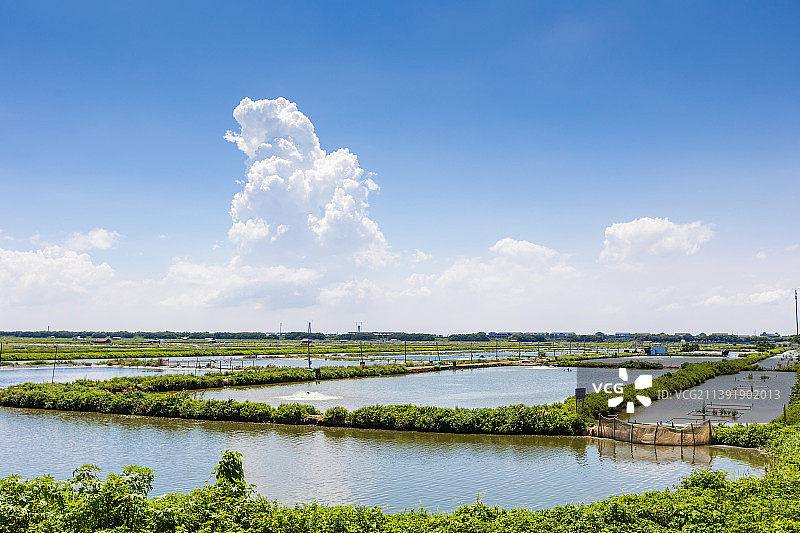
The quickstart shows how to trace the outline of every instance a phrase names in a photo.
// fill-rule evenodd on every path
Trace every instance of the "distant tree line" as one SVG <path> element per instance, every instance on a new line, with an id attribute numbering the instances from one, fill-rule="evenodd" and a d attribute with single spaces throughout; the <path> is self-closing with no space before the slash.
<path id="1" fill-rule="evenodd" d="M 374 341 L 385 339 L 401 341 L 433 341 L 440 339 L 455 342 L 489 342 L 493 340 L 524 342 L 544 342 L 555 340 L 566 342 L 607 342 L 611 341 L 628 342 L 632 341 L 662 343 L 675 343 L 683 341 L 694 344 L 724 343 L 729 344 L 751 344 L 765 341 L 765 335 L 740 336 L 727 334 L 709 334 L 701 333 L 697 335 L 686 334 L 682 335 L 659 333 L 638 333 L 624 337 L 598 332 L 594 334 L 532 333 L 518 333 L 504 334 L 480 332 L 452 334 L 448 336 L 442 336 L 426 333 L 409 333 L 397 332 L 390 335 L 367 332 L 352 332 L 340 334 L 297 332 L 287 332 L 282 334 L 258 332 L 233 332 L 121 331 L 60 331 L 8 331 L 0 332 L 0 337 L 69 339 L 78 336 L 85 338 L 108 337 L 118 337 L 124 339 L 176 340 L 180 339 L 199 340 L 209 338 L 220 340 L 298 340 L 309 338 L 316 340 L 352 340 Z M 800 343 L 800 335 L 769 338 L 769 342 L 784 341 Z"/>

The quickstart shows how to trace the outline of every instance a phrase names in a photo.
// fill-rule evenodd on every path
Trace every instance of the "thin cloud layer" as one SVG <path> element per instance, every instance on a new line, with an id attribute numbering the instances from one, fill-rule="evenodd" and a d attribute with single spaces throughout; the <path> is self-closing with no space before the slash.
<path id="1" fill-rule="evenodd" d="M 198 264 L 183 260 L 173 263 L 163 281 L 164 290 L 173 293 L 162 301 L 165 305 L 177 307 L 225 307 L 245 304 L 258 309 L 264 308 L 273 309 L 278 308 L 299 307 L 312 304 L 316 298 L 314 283 L 320 278 L 320 274 L 312 269 L 305 268 L 293 269 L 282 266 L 254 266 L 241 263 L 241 258 L 236 256 L 226 266 Z"/>
<path id="2" fill-rule="evenodd" d="M 110 231 L 100 228 L 96 228 L 86 233 L 77 232 L 72 234 L 65 240 L 64 247 L 77 251 L 87 251 L 93 249 L 105 250 L 111 248 L 121 235 L 115 231 Z"/>
<path id="3" fill-rule="evenodd" d="M 643 217 L 629 222 L 616 223 L 606 228 L 604 246 L 599 259 L 613 264 L 632 260 L 636 263 L 646 256 L 650 256 L 666 254 L 681 254 L 690 255 L 695 253 L 699 250 L 701 245 L 711 240 L 714 234 L 712 225 L 697 221 L 684 224 L 677 224 L 666 218 Z"/>
<path id="4" fill-rule="evenodd" d="M 476 257 L 457 260 L 439 276 L 436 282 L 442 288 L 467 288 L 472 291 L 485 294 L 520 295 L 534 289 L 541 288 L 544 281 L 549 278 L 556 277 L 561 278 L 575 276 L 575 269 L 566 264 L 566 256 L 552 249 L 523 240 L 504 238 L 495 243 L 490 249 L 493 255 L 487 259 Z"/>
<path id="5" fill-rule="evenodd" d="M 246 179 L 242 190 L 234 196 L 230 211 L 232 224 L 227 237 L 239 246 L 243 254 L 264 255 L 285 264 L 305 264 L 310 260 L 334 258 L 367 266 L 382 266 L 389 260 L 388 244 L 377 223 L 368 216 L 369 195 L 380 188 L 360 166 L 356 155 L 345 148 L 327 154 L 321 147 L 312 123 L 293 103 L 283 98 L 253 101 L 245 97 L 234 111 L 234 117 L 241 127 L 239 132 L 228 131 L 225 137 L 248 156 Z"/>

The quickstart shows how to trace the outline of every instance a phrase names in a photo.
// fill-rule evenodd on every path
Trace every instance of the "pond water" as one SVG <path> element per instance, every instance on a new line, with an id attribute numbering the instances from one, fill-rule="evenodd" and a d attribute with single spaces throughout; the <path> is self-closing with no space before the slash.
<path id="1" fill-rule="evenodd" d="M 456 435 L 164 419 L 98 414 L 0 408 L 0 476 L 18 474 L 25 478 L 51 474 L 58 479 L 68 479 L 75 468 L 86 463 L 96 464 L 105 472 L 119 472 L 123 465 L 139 464 L 156 470 L 153 494 L 191 490 L 214 480 L 212 472 L 223 449 L 243 452 L 246 478 L 262 495 L 286 504 L 315 501 L 324 504 L 379 505 L 390 512 L 419 507 L 446 512 L 481 497 L 486 504 L 539 509 L 561 504 L 587 502 L 618 494 L 668 489 L 693 470 L 708 467 L 727 470 L 734 476 L 761 474 L 768 459 L 752 451 L 712 447 L 685 448 L 657 447 L 583 438 Z"/>
<path id="2" fill-rule="evenodd" d="M 0 367 L 0 388 L 16 384 L 28 382 L 36 383 L 59 382 L 69 382 L 80 379 L 104 380 L 118 377 L 183 373 L 195 373 L 200 374 L 210 371 L 203 368 L 179 368 L 151 367 L 131 368 L 104 366 L 88 366 L 80 363 L 79 365 L 57 365 L 54 374 L 52 366 L 10 366 Z M 254 360 L 258 366 L 274 366 L 307 367 L 308 363 L 307 359 L 281 358 L 245 360 L 245 367 L 249 368 Z M 356 361 L 312 359 L 313 367 L 324 366 L 346 366 L 360 364 Z M 242 362 L 234 360 L 234 366 Z M 84 361 L 89 364 L 93 361 Z"/>
<path id="3" fill-rule="evenodd" d="M 282 403 L 304 403 L 313 405 L 322 411 L 335 406 L 342 406 L 349 410 L 369 405 L 408 404 L 471 408 L 504 406 L 516 404 L 537 405 L 564 401 L 568 397 L 574 395 L 578 373 L 582 378 L 590 376 L 598 382 L 616 378 L 617 369 L 572 369 L 538 366 L 507 367 L 451 370 L 396 376 L 313 382 L 245 387 L 229 387 L 195 392 L 196 398 L 261 402 L 276 406 Z M 667 371 L 657 370 L 647 372 L 659 375 Z M 637 371 L 631 371 L 633 377 Z"/>
<path id="4" fill-rule="evenodd" d="M 620 419 L 629 419 L 644 423 L 659 423 L 681 425 L 692 423 L 701 423 L 709 420 L 715 424 L 756 423 L 767 423 L 780 416 L 784 407 L 789 401 L 791 390 L 797 379 L 794 372 L 756 371 L 715 377 L 698 386 L 672 394 L 667 398 L 654 402 L 648 407 L 637 405 L 634 415 L 620 414 Z"/>

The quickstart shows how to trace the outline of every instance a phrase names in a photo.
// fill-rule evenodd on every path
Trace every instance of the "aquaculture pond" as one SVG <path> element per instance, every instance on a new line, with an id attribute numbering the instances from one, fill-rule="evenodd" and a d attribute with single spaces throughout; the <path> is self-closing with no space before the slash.
<path id="1" fill-rule="evenodd" d="M 172 368 L 162 367 L 129 367 L 97 366 L 98 360 L 82 360 L 80 365 L 56 365 L 54 373 L 53 365 L 29 366 L 0 366 L 0 388 L 27 382 L 37 383 L 58 382 L 69 382 L 80 379 L 104 380 L 116 377 L 151 375 L 158 375 L 172 373 L 194 373 L 199 374 L 212 371 L 202 366 L 198 368 L 176 367 Z M 250 368 L 253 363 L 257 366 L 275 366 L 308 367 L 307 359 L 284 358 L 255 359 L 233 359 L 233 366 L 237 367 L 243 363 L 245 368 Z M 347 366 L 360 364 L 356 361 L 316 359 L 312 358 L 313 367 L 324 366 Z M 184 365 L 190 360 L 194 362 L 195 358 L 181 358 Z M 227 370 L 229 362 L 226 358 L 223 370 Z M 173 358 L 169 360 L 173 362 L 178 358 Z"/>
<path id="2" fill-rule="evenodd" d="M 696 387 L 671 394 L 647 407 L 637 405 L 633 415 L 622 413 L 619 418 L 634 420 L 638 422 L 683 425 L 690 423 L 700 423 L 710 420 L 713 424 L 760 423 L 770 422 L 781 415 L 784 407 L 788 403 L 792 388 L 797 381 L 795 372 L 753 371 L 715 377 Z"/>
<path id="3" fill-rule="evenodd" d="M 70 477 L 74 469 L 84 463 L 94 463 L 105 472 L 119 471 L 123 465 L 137 464 L 157 470 L 153 494 L 190 490 L 213 480 L 212 470 L 222 449 L 242 451 L 247 479 L 261 494 L 287 504 L 316 501 L 323 504 L 379 505 L 389 512 L 415 507 L 450 510 L 481 497 L 485 503 L 514 507 L 543 508 L 561 504 L 596 500 L 614 494 L 632 493 L 669 488 L 694 469 L 710 467 L 727 470 L 734 475 L 761 474 L 769 459 L 752 451 L 714 447 L 678 448 L 638 445 L 580 437 L 485 436 L 362 430 L 149 418 L 101 414 L 0 408 L 0 476 L 19 474 L 26 478 L 50 474 L 61 480 Z"/>
<path id="4" fill-rule="evenodd" d="M 231 387 L 207 390 L 195 393 L 196 398 L 208 399 L 264 402 L 273 406 L 293 402 L 310 404 L 322 410 L 339 405 L 350 410 L 367 405 L 408 404 L 448 407 L 494 407 L 518 404 L 535 405 L 559 402 L 574 394 L 579 372 L 574 369 L 540 366 L 515 366 L 507 367 L 450 370 L 376 378 L 368 378 L 247 387 Z M 617 369 L 596 369 L 580 368 L 581 377 L 590 375 L 597 381 L 617 380 Z M 646 371 L 655 375 L 663 374 L 664 370 Z M 631 376 L 635 377 L 639 371 L 631 371 Z"/>

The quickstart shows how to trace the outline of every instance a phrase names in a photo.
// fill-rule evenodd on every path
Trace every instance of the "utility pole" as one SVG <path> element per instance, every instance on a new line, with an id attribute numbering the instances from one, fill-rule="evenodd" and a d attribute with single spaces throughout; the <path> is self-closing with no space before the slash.
<path id="1" fill-rule="evenodd" d="M 796 310 L 795 308 L 796 314 L 796 335 L 800 335 L 800 323 L 798 320 L 798 298 L 797 289 L 795 289 L 795 304 Z"/>
<path id="2" fill-rule="evenodd" d="M 56 363 L 58 355 L 58 352 L 57 343 L 54 344 L 55 351 L 53 367 L 51 381 L 51 383 L 54 383 L 54 376 L 56 367 Z"/>
<path id="3" fill-rule="evenodd" d="M 307 350 L 308 364 L 308 368 L 311 369 L 312 367 L 310 352 L 311 338 L 311 321 L 308 321 L 308 332 L 309 336 L 307 340 Z"/>

